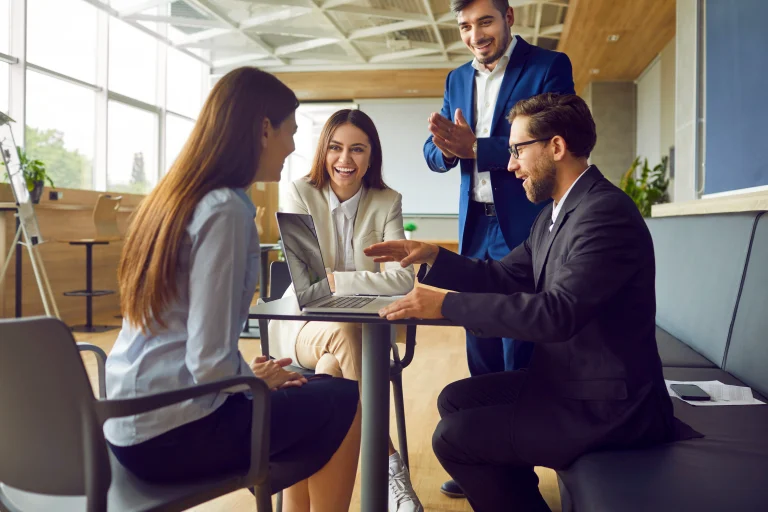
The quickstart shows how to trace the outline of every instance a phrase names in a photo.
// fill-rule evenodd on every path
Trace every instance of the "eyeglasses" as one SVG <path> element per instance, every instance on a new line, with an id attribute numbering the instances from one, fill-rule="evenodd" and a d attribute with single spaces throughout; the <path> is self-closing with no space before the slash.
<path id="1" fill-rule="evenodd" d="M 551 140 L 554 137 L 548 137 L 546 138 L 542 138 L 514 144 L 508 148 L 511 155 L 515 157 L 515 159 L 519 159 L 519 148 L 539 142 L 543 142 Z"/>

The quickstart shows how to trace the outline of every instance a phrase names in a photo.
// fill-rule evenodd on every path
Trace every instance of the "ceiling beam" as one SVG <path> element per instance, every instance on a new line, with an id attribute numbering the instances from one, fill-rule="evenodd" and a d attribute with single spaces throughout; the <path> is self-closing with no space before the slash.
<path id="1" fill-rule="evenodd" d="M 287 24 L 281 25 L 271 23 L 267 25 L 260 25 L 249 30 L 250 33 L 261 34 L 268 34 L 292 36 L 297 37 L 320 38 L 330 37 L 334 34 L 326 28 L 318 27 L 294 27 Z"/>
<path id="2" fill-rule="evenodd" d="M 378 63 L 396 60 L 400 60 L 441 52 L 440 48 L 429 49 L 427 48 L 415 48 L 386 54 L 380 54 L 375 56 L 370 59 L 370 63 Z"/>
<path id="3" fill-rule="evenodd" d="M 430 24 L 432 28 L 434 37 L 442 49 L 443 58 L 448 61 L 448 56 L 444 39 L 443 39 L 441 31 L 435 20 L 436 18 L 432 9 L 431 4 L 431 0 L 423 0 L 424 9 L 427 15 L 431 20 Z"/>
<path id="4" fill-rule="evenodd" d="M 218 68 L 229 66 L 233 66 L 247 62 L 253 62 L 259 60 L 265 59 L 270 57 L 270 55 L 264 54 L 246 53 L 248 54 L 243 54 L 214 60 L 213 67 Z"/>
<path id="5" fill-rule="evenodd" d="M 270 55 L 274 56 L 274 49 L 257 36 L 248 33 L 244 30 L 240 28 L 238 24 L 234 21 L 218 6 L 211 0 L 185 0 L 187 4 L 195 8 L 204 14 L 220 21 L 230 28 L 234 31 L 239 33 L 248 39 L 252 44 Z M 281 59 L 274 57 L 280 60 L 284 63 Z"/>
<path id="6" fill-rule="evenodd" d="M 394 32 L 427 26 L 430 23 L 422 21 L 405 20 L 397 22 L 384 24 L 378 26 L 365 28 L 352 31 L 348 36 L 350 40 L 376 36 Z"/>
<path id="7" fill-rule="evenodd" d="M 240 29 L 249 29 L 257 26 L 271 23 L 277 21 L 287 20 L 305 15 L 313 11 L 311 7 L 289 7 L 288 8 L 257 16 L 252 17 L 242 21 L 239 24 Z"/>
<path id="8" fill-rule="evenodd" d="M 184 46 L 188 44 L 212 39 L 232 32 L 231 28 L 220 28 L 212 28 L 189 34 L 187 34 L 175 40 L 175 43 L 181 46 Z"/>
<path id="9" fill-rule="evenodd" d="M 225 26 L 220 21 L 216 20 L 193 18 L 170 16 L 161 16 L 141 14 L 124 15 L 122 19 L 127 20 L 151 22 L 173 24 L 171 25 L 180 26 L 202 28 L 221 28 Z"/>
<path id="10" fill-rule="evenodd" d="M 275 49 L 275 54 L 279 56 L 300 52 L 329 45 L 338 43 L 338 39 L 334 38 L 324 38 L 320 39 L 314 39 L 291 44 L 280 46 Z"/>
<path id="11" fill-rule="evenodd" d="M 164 6 L 174 1 L 175 0 L 149 0 L 131 7 L 124 8 L 118 11 L 120 17 L 122 18 L 154 8 Z"/>
<path id="12" fill-rule="evenodd" d="M 311 0 L 313 11 L 326 20 L 331 26 L 339 39 L 338 43 L 348 54 L 353 55 L 364 61 L 367 60 L 365 56 L 350 40 L 347 35 L 341 29 L 337 23 L 319 4 L 315 3 L 315 0 Z M 349 6 L 338 6 L 338 8 L 344 8 Z"/>
<path id="13" fill-rule="evenodd" d="M 564 28 L 564 24 L 558 24 L 552 25 L 544 28 L 539 32 L 540 36 L 547 37 L 555 35 L 561 34 Z"/>
<path id="14" fill-rule="evenodd" d="M 535 22 L 533 40 L 533 45 L 537 45 L 540 34 L 541 29 L 541 25 L 543 10 L 543 3 L 538 3 L 535 18 Z"/>
<path id="15" fill-rule="evenodd" d="M 399 20 L 407 20 L 422 21 L 428 23 L 432 21 L 426 16 L 422 14 L 400 11 L 377 9 L 372 9 L 365 7 L 354 5 L 345 5 L 329 9 L 330 12 L 338 12 L 366 16 L 366 17 L 371 16 Z"/>

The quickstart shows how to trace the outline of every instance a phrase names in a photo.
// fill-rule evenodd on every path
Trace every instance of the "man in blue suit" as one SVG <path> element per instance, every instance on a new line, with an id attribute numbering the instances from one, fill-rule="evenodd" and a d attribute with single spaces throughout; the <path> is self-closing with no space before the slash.
<path id="1" fill-rule="evenodd" d="M 517 101 L 547 92 L 574 94 L 571 62 L 565 54 L 546 50 L 531 45 L 518 36 L 512 37 L 511 28 L 514 23 L 514 12 L 506 0 L 452 0 L 451 7 L 456 14 L 462 40 L 475 56 L 474 60 L 449 73 L 446 82 L 442 112 L 430 114 L 429 123 L 430 136 L 424 147 L 424 157 L 433 172 L 447 172 L 459 163 L 461 175 L 459 221 L 459 250 L 462 255 L 482 259 L 500 259 L 528 238 L 533 221 L 546 203 L 536 205 L 528 201 L 521 181 L 507 171 L 510 125 L 505 118 Z M 467 332 L 467 357 L 471 376 L 527 368 L 533 348 L 531 342 L 497 338 L 478 338 Z M 452 480 L 441 487 L 443 494 L 456 498 L 463 497 L 461 490 Z"/>

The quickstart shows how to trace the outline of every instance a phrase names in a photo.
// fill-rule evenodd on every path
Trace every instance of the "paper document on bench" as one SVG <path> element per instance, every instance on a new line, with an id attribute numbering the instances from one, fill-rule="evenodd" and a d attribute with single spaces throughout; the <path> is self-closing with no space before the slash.
<path id="1" fill-rule="evenodd" d="M 711 400 L 707 401 L 696 401 L 682 400 L 687 403 L 696 406 L 738 405 L 761 405 L 765 403 L 754 398 L 750 388 L 741 386 L 727 385 L 719 381 L 679 381 L 665 380 L 669 395 L 673 397 L 680 398 L 670 387 L 671 384 L 692 384 L 697 386 L 710 395 Z"/>

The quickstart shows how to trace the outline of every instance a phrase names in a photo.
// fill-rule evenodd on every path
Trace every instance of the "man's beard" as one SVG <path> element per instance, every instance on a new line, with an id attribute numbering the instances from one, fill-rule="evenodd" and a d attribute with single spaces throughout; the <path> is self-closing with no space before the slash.
<path id="1" fill-rule="evenodd" d="M 556 169 L 553 161 L 545 155 L 543 155 L 536 161 L 533 171 L 529 172 L 528 185 L 525 189 L 526 195 L 529 200 L 535 204 L 541 203 L 552 197 L 556 184 Z"/>
<path id="2" fill-rule="evenodd" d="M 511 40 L 511 36 L 507 31 L 506 37 L 499 46 L 495 53 L 488 57 L 482 58 L 478 58 L 478 62 L 484 65 L 491 64 L 499 60 L 503 56 L 507 49 Z"/>

